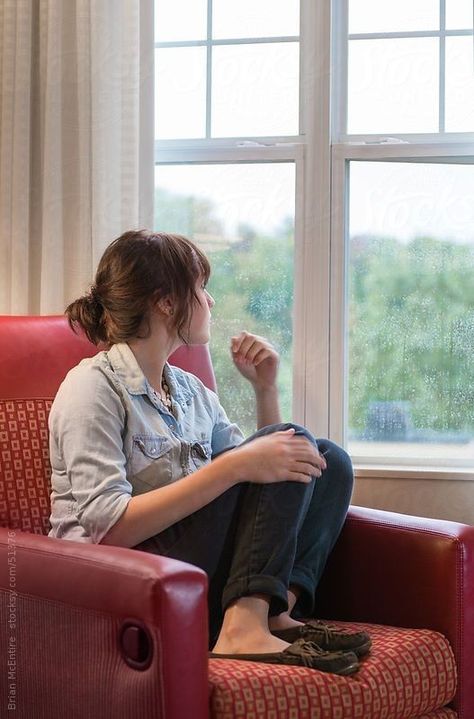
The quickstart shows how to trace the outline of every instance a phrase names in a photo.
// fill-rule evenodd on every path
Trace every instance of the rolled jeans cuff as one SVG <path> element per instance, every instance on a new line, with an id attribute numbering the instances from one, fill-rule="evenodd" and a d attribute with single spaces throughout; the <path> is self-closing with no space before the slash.
<path id="1" fill-rule="evenodd" d="M 230 604 L 230 603 L 244 596 L 260 594 L 270 597 L 269 616 L 274 616 L 280 614 L 288 609 L 288 597 L 286 585 L 275 577 L 266 575 L 258 575 L 247 578 L 238 579 L 226 585 L 222 597 L 222 608 L 224 613 Z"/>
<path id="2" fill-rule="evenodd" d="M 315 607 L 315 591 L 313 581 L 306 575 L 294 569 L 291 575 L 290 582 L 290 586 L 297 586 L 300 592 L 292 612 L 293 618 L 298 619 L 312 617 Z"/>

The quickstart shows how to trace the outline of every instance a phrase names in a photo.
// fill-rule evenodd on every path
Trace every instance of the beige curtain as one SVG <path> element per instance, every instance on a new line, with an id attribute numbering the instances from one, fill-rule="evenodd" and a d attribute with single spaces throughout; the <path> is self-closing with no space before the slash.
<path id="1" fill-rule="evenodd" d="M 69 301 L 84 292 L 91 281 L 96 264 L 106 245 L 125 229 L 152 225 L 153 165 L 153 80 L 152 0 L 0 0 L 0 314 L 48 314 L 62 312 Z"/>

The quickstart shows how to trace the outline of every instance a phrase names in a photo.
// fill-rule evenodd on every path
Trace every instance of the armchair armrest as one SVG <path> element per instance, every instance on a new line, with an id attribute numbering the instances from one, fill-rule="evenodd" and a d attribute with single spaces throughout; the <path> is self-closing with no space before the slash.
<path id="1" fill-rule="evenodd" d="M 418 628 L 431 628 L 444 634 L 450 642 L 456 658 L 458 673 L 458 690 L 453 704 L 460 717 L 474 717 L 474 644 L 472 640 L 474 636 L 474 527 L 453 522 L 415 517 L 351 506 L 345 525 L 331 556 L 317 594 L 317 615 L 332 618 Z"/>
<path id="2" fill-rule="evenodd" d="M 207 635 L 207 576 L 199 569 L 187 564 L 136 550 L 61 540 L 0 528 L 0 607 L 3 618 L 0 631 L 0 642 L 8 651 L 8 687 L 3 680 L 0 691 L 4 711 L 12 700 L 22 717 L 101 716 L 117 719 L 166 717 L 176 719 L 188 716 L 208 718 Z M 137 627 L 122 633 L 127 620 Z M 132 663 L 147 658 L 142 666 Z M 5 659 L 4 676 L 6 680 L 7 668 Z"/>

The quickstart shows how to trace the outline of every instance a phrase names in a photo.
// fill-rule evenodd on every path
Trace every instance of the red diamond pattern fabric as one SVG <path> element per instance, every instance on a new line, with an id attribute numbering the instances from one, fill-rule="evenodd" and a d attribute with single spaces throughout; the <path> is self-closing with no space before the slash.
<path id="1" fill-rule="evenodd" d="M 428 630 L 405 629 L 375 625 L 346 623 L 338 624 L 368 631 L 373 639 L 372 652 L 362 661 L 360 671 L 348 678 L 305 668 L 272 665 L 235 660 L 210 659 L 210 681 L 213 688 L 211 699 L 212 719 L 354 719 L 454 719 L 457 713 L 446 710 L 445 714 L 433 711 L 444 706 L 454 697 L 456 685 L 456 671 L 453 653 L 447 640 L 439 633 Z"/>
<path id="2" fill-rule="evenodd" d="M 47 534 L 50 528 L 49 520 L 50 512 L 51 471 L 49 461 L 48 430 L 48 417 L 53 400 L 47 399 L 33 399 L 29 400 L 0 400 L 0 526 L 40 534 Z"/>
<path id="3" fill-rule="evenodd" d="M 425 714 L 418 719 L 457 719 L 458 715 L 454 710 L 446 708 L 440 709 L 436 711 Z"/>

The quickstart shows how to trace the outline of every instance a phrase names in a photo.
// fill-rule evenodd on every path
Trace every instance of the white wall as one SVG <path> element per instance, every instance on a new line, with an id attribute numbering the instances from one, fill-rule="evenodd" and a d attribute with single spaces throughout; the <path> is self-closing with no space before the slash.
<path id="1" fill-rule="evenodd" d="M 399 478 L 357 477 L 351 504 L 387 510 L 406 514 L 451 520 L 474 525 L 474 485 L 472 481 L 451 479 L 425 479 Z"/>

